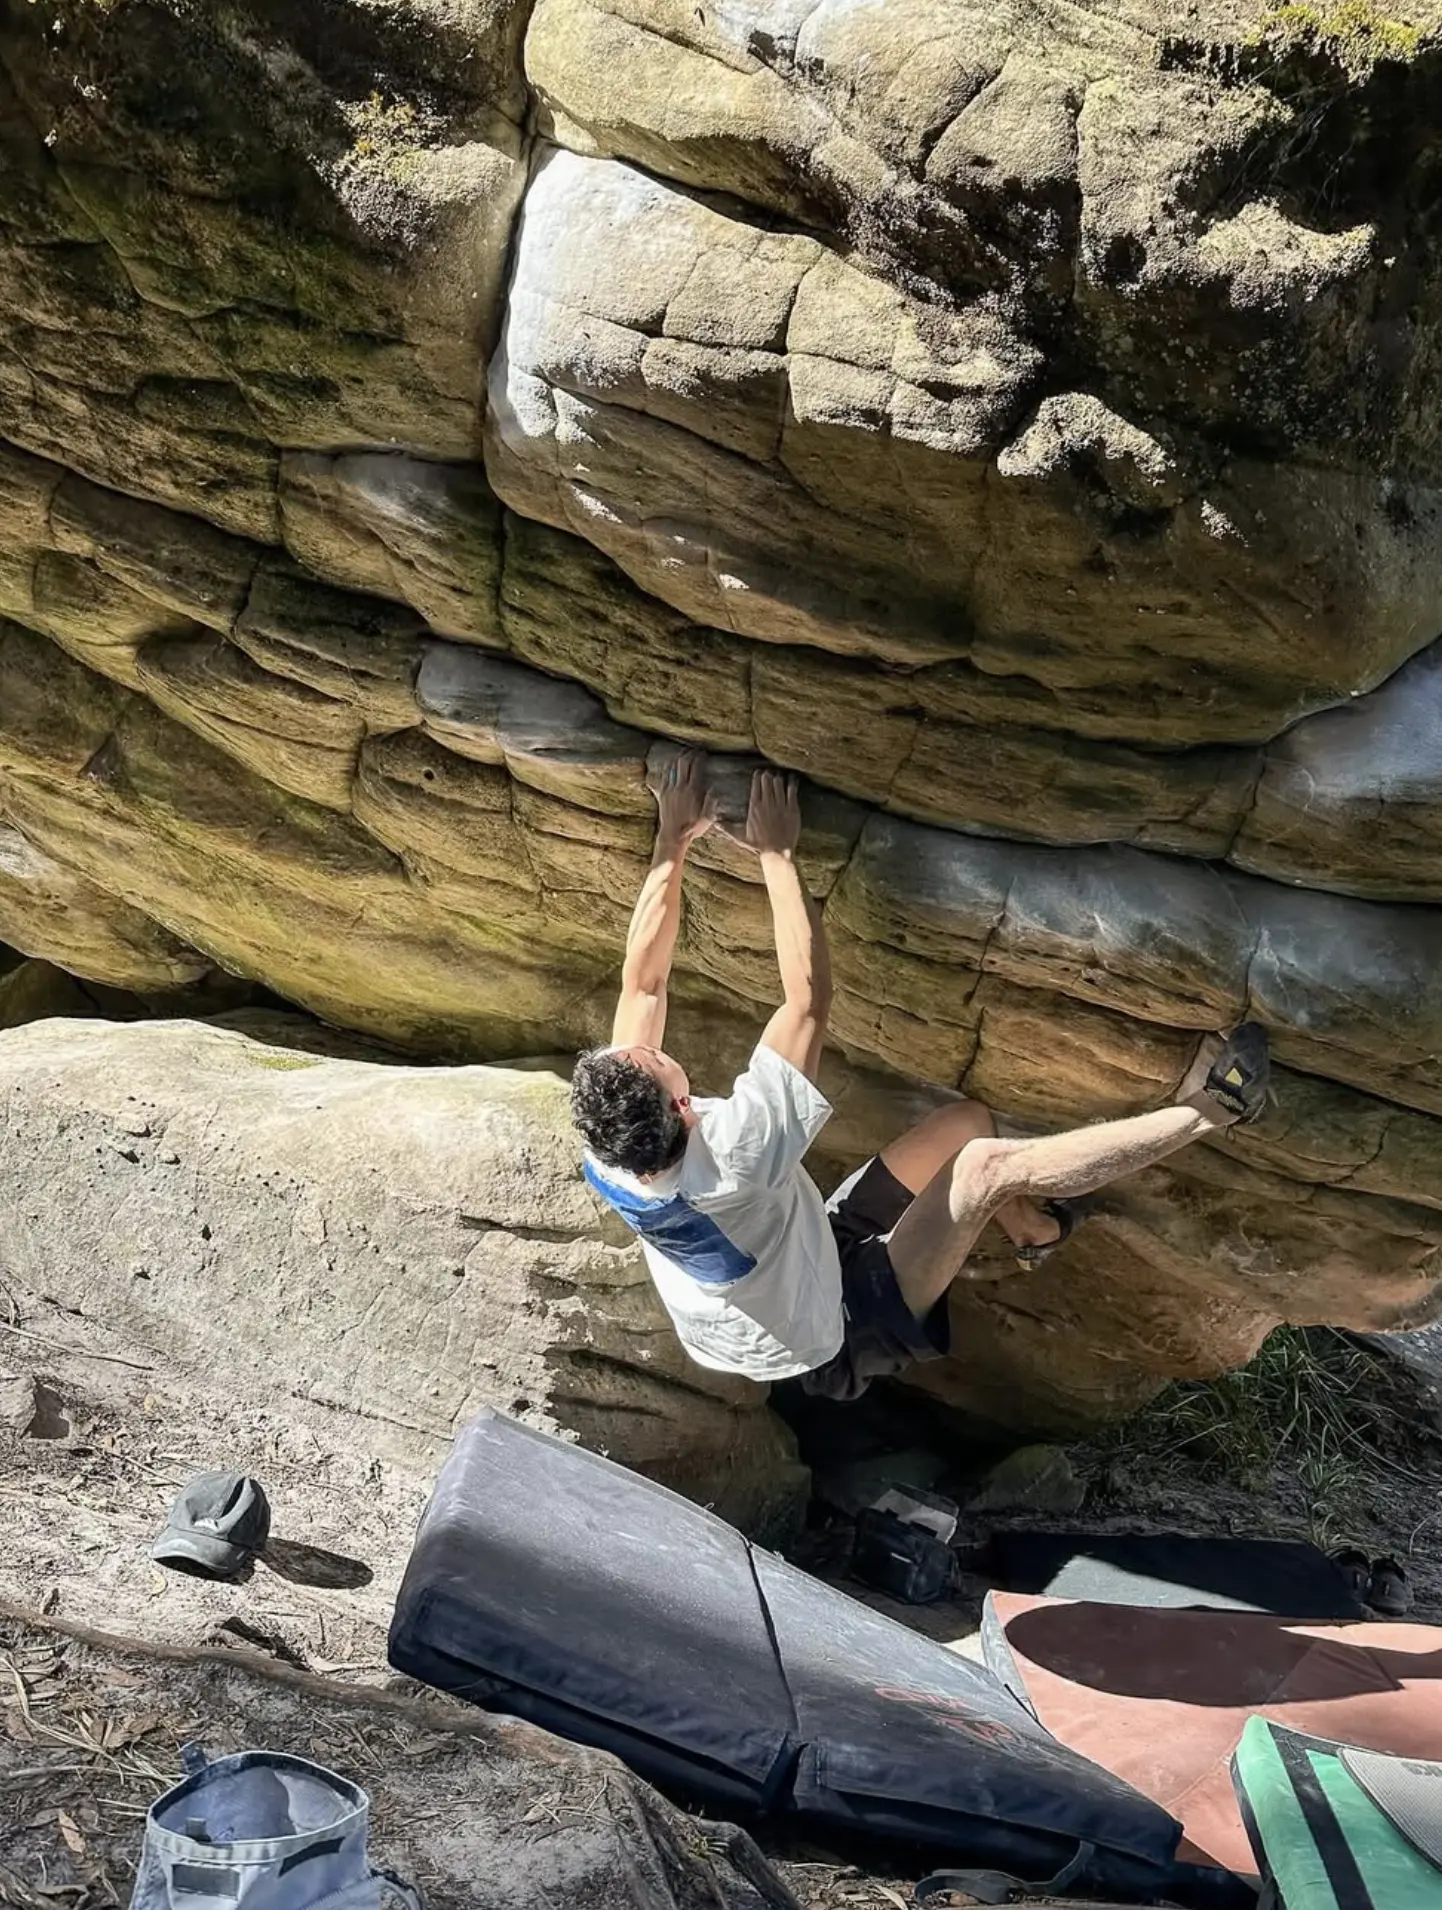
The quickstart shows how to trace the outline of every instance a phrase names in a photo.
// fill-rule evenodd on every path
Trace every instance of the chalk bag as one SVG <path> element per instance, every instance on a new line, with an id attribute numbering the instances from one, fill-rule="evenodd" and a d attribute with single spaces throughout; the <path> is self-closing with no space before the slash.
<path id="1" fill-rule="evenodd" d="M 366 1850 L 370 1799 L 361 1788 L 316 1764 L 287 1754 L 253 1750 L 209 1760 L 197 1746 L 187 1746 L 181 1755 L 188 1775 L 150 1808 L 131 1910 L 382 1910 L 389 1898 L 398 1898 L 411 1910 L 422 1910 L 421 1899 L 412 1888 L 369 1864 Z"/>

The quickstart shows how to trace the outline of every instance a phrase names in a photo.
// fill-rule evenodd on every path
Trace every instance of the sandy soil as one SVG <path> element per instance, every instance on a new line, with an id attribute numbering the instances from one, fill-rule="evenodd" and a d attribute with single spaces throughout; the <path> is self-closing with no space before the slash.
<path id="1" fill-rule="evenodd" d="M 0 1901 L 22 1910 L 97 1910 L 126 1900 L 146 1810 L 159 1789 L 178 1774 L 180 1745 L 199 1742 L 211 1756 L 259 1745 L 317 1760 L 358 1782 L 371 1796 L 371 1860 L 419 1888 L 431 1910 L 509 1910 L 518 1903 L 573 1906 L 579 1910 L 698 1910 L 741 1910 L 795 1910 L 794 1900 L 747 1837 L 680 1812 L 650 1792 L 613 1759 L 561 1743 L 542 1732 L 431 1697 L 343 1686 L 241 1650 L 129 1645 L 92 1631 L 23 1619 L 0 1608 L 0 1782 L 4 1796 Z"/>

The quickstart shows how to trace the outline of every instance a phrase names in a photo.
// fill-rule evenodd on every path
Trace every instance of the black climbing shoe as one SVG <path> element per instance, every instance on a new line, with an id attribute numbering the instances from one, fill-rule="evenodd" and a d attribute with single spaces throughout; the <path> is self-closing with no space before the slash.
<path id="1" fill-rule="evenodd" d="M 1069 1239 L 1078 1221 L 1084 1214 L 1084 1205 L 1076 1200 L 1049 1199 L 1040 1203 L 1042 1210 L 1058 1221 L 1060 1231 L 1053 1240 L 1043 1243 L 1016 1246 L 1014 1252 L 1017 1265 L 1024 1271 L 1033 1271 Z"/>
<path id="2" fill-rule="evenodd" d="M 1270 1082 L 1270 1059 L 1266 1032 L 1259 1022 L 1241 1023 L 1232 1033 L 1207 1074 L 1203 1091 L 1234 1117 L 1238 1124 L 1248 1124 L 1259 1118 L 1266 1106 Z"/>
<path id="3" fill-rule="evenodd" d="M 1372 1570 L 1366 1554 L 1354 1548 L 1348 1548 L 1333 1555 L 1333 1561 L 1346 1583 L 1348 1591 L 1361 1604 L 1365 1604 Z"/>
<path id="4" fill-rule="evenodd" d="M 1369 1608 L 1385 1617 L 1401 1617 L 1409 1610 L 1412 1602 L 1410 1587 L 1405 1570 L 1391 1557 L 1374 1560 L 1364 1598 Z"/>

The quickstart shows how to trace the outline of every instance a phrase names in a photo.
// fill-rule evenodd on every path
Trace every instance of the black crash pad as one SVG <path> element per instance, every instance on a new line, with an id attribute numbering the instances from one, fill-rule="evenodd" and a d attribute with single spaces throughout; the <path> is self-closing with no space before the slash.
<path id="1" fill-rule="evenodd" d="M 467 1699 L 618 1754 L 639 1773 L 688 1802 L 748 1817 L 800 1816 L 814 1823 L 899 1836 L 1034 1879 L 1054 1873 L 1085 1843 L 1098 1846 L 1087 1881 L 1142 1902 L 1167 1878 L 1178 1902 L 1230 1904 L 1230 1880 L 1174 1866 L 1179 1827 L 1168 1813 L 1051 1737 L 988 1673 L 749 1544 L 731 1527 L 685 1499 L 580 1448 L 486 1411 L 459 1436 L 423 1517 L 390 1632 L 390 1660 L 397 1669 Z"/>
<path id="2" fill-rule="evenodd" d="M 1186 1609 L 1214 1609 L 1262 1613 L 1315 1622 L 1334 1622 L 1366 1616 L 1333 1561 L 1315 1547 L 1303 1542 L 1164 1534 L 1094 1534 L 1089 1533 L 997 1532 L 990 1541 L 993 1579 L 1005 1591 L 1091 1603 Z"/>
<path id="3" fill-rule="evenodd" d="M 465 1428 L 440 1474 L 405 1575 L 391 1632 L 390 1657 L 396 1668 L 490 1708 L 511 1712 L 577 1741 L 611 1749 L 655 1783 L 685 1790 L 694 1779 L 698 1797 L 733 1810 L 766 1807 L 782 1787 L 793 1750 L 794 1716 L 756 1591 L 748 1544 L 734 1528 L 638 1474 L 488 1411 Z"/>

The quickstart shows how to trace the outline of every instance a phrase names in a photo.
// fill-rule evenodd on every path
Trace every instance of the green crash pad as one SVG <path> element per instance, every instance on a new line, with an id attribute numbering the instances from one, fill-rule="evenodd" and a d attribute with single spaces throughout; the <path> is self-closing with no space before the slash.
<path id="1" fill-rule="evenodd" d="M 1245 1728 L 1232 1762 L 1234 1787 L 1263 1882 L 1263 1904 L 1279 1910 L 1442 1910 L 1442 1764 L 1355 1752 L 1353 1748 L 1293 1731 L 1255 1716 Z"/>

